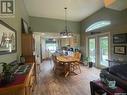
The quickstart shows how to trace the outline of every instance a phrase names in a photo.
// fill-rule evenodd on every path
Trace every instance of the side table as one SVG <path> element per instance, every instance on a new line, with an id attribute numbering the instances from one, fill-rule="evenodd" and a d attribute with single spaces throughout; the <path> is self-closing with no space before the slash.
<path id="1" fill-rule="evenodd" d="M 90 82 L 91 95 L 127 95 L 127 91 L 126 91 L 120 87 L 117 86 L 115 89 L 112 89 L 107 86 L 102 82 L 100 81 L 102 80 L 95 80 Z"/>

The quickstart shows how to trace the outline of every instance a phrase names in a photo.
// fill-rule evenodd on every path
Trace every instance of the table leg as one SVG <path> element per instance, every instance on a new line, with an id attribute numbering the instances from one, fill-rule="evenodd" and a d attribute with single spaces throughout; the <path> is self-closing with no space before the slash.
<path id="1" fill-rule="evenodd" d="M 67 64 L 65 64 L 65 77 L 67 77 L 70 73 L 70 67 L 69 63 Z"/>

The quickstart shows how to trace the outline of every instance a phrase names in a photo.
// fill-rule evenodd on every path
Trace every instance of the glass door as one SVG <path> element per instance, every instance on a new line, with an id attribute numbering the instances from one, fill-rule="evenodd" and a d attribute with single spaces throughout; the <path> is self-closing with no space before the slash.
<path id="1" fill-rule="evenodd" d="M 95 38 L 88 38 L 88 52 L 89 60 L 94 63 L 96 62 L 96 42 Z"/>
<path id="2" fill-rule="evenodd" d="M 108 33 L 106 34 L 101 34 L 89 36 L 87 42 L 88 40 L 87 44 L 88 42 L 88 49 L 87 53 L 89 58 L 89 61 L 95 63 L 94 65 L 99 68 L 106 67 L 110 66 L 109 65 L 107 59 L 109 59 L 109 53 L 110 55 L 109 50 L 110 52 L 109 47 L 109 34 Z"/>
<path id="3" fill-rule="evenodd" d="M 99 59 L 99 65 L 103 66 L 108 67 L 108 61 L 105 60 L 108 59 L 109 55 L 109 40 L 108 36 L 100 36 L 99 39 L 99 56 L 100 54 Z"/>

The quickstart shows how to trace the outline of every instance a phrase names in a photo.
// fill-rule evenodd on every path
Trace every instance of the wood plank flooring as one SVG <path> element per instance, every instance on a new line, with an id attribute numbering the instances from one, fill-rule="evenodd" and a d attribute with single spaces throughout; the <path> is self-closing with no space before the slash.
<path id="1" fill-rule="evenodd" d="M 34 92 L 34 95 L 90 95 L 90 88 L 89 83 L 91 80 L 95 80 L 99 78 L 99 76 L 100 70 L 95 68 L 89 68 L 86 66 L 81 66 L 82 73 L 81 71 L 81 73 L 77 75 L 73 74 L 66 78 L 62 76 L 58 76 L 54 75 L 54 73 L 52 69 L 53 67 L 53 63 L 49 61 L 43 61 L 45 62 L 41 63 L 41 72 L 39 77 L 38 84 Z"/>

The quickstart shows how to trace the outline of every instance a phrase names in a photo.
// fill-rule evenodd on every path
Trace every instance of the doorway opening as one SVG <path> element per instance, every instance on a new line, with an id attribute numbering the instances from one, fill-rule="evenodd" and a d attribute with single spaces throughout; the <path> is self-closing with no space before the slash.
<path id="1" fill-rule="evenodd" d="M 56 39 L 51 38 L 53 39 L 50 38 L 48 39 L 46 39 L 45 46 L 47 50 L 48 51 L 52 53 L 54 53 L 57 49 L 58 47 Z"/>

